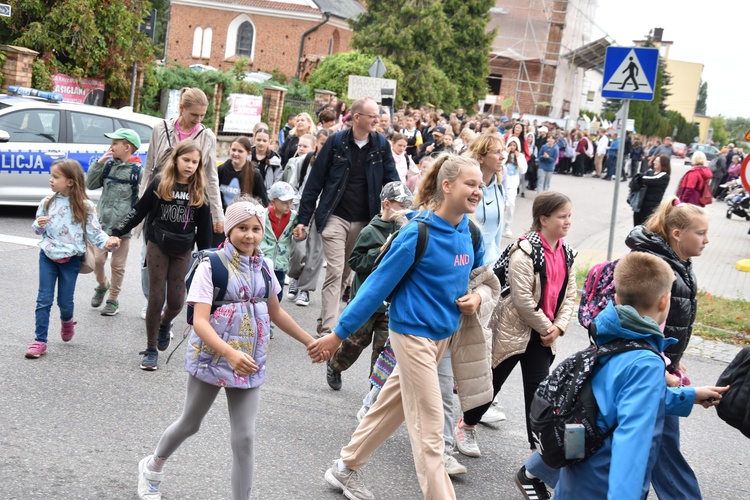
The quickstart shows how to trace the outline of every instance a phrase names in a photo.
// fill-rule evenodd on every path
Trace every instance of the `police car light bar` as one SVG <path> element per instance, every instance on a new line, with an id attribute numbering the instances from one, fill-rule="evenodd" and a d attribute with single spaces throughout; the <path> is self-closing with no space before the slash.
<path id="1" fill-rule="evenodd" d="M 62 94 L 56 92 L 46 91 L 25 87 L 15 86 L 9 86 L 7 91 L 11 94 L 30 96 L 37 97 L 50 101 L 57 102 L 62 102 L 63 98 Z"/>

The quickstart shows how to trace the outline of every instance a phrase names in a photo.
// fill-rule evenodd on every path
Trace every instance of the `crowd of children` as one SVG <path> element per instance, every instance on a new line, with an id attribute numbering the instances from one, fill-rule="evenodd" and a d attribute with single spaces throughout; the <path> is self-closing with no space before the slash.
<path id="1" fill-rule="evenodd" d="M 145 172 L 135 154 L 142 145 L 138 133 L 128 128 L 105 133 L 112 146 L 85 171 L 75 160 L 56 161 L 50 169 L 51 194 L 40 202 L 32 228 L 41 237 L 35 338 L 24 355 L 35 360 L 47 352 L 50 313 L 56 284 L 63 342 L 71 341 L 75 332 L 73 300 L 77 277 L 90 245 L 97 284 L 90 304 L 105 316 L 117 315 L 131 237 L 143 233 L 146 344 L 139 367 L 145 371 L 157 370 L 159 353 L 170 347 L 172 322 L 187 304 L 193 311 L 185 368 L 189 375 L 183 414 L 164 431 L 153 452 L 138 464 L 138 493 L 141 499 L 160 500 L 164 464 L 187 438 L 196 433 L 222 386 L 229 402 L 232 451 L 231 498 L 249 499 L 253 484 L 255 423 L 259 408 L 259 389 L 266 379 L 266 352 L 274 325 L 304 345 L 313 362 L 327 362 L 326 381 L 334 391 L 342 387 L 342 375 L 371 343 L 369 391 L 358 414 L 359 426 L 325 475 L 326 481 L 352 500 L 374 499 L 360 472 L 375 451 L 406 421 L 418 481 L 425 498 L 456 498 L 450 478 L 467 470 L 452 454 L 453 447 L 466 456 L 480 457 L 475 424 L 497 409 L 497 394 L 518 362 L 522 367 L 528 438 L 532 454 L 514 478 L 525 499 L 549 498 L 548 486 L 555 488 L 556 498 L 642 498 L 651 484 L 664 499 L 677 480 L 689 490 L 685 498 L 700 498 L 700 485 L 679 450 L 679 416 L 689 415 L 691 404 L 717 405 L 726 387 L 692 387 L 679 376 L 695 313 L 697 286 L 690 262 L 707 245 L 708 220 L 701 208 L 670 197 L 627 236 L 632 252 L 618 263 L 614 276 L 616 298 L 595 318 L 598 345 L 621 338 L 646 342 L 664 358 L 644 350 L 610 356 L 594 374 L 592 387 L 600 412 L 596 425 L 604 430 L 616 427 L 599 451 L 581 462 L 558 470 L 546 466 L 531 430 L 529 412 L 536 389 L 549 373 L 557 343 L 570 324 L 575 298 L 575 251 L 564 242 L 571 224 L 571 199 L 549 189 L 552 172 L 581 174 L 606 169 L 597 147 L 607 142 L 603 156 L 620 146 L 601 139 L 596 146 L 583 130 L 571 134 L 518 121 L 468 118 L 462 110 L 449 114 L 412 110 L 395 113 L 373 137 L 387 136 L 399 180 L 386 183 L 380 193 L 380 211 L 357 235 L 342 284 L 351 283 L 351 300 L 331 333 L 319 323 L 316 337 L 305 332 L 280 305 L 288 282 L 287 298 L 299 306 L 308 306 L 324 265 L 321 237 L 312 220 L 305 232 L 299 232 L 297 211 L 311 171 L 327 167 L 316 164 L 318 152 L 353 122 L 338 107 L 320 110 L 320 131 L 309 114 L 292 115 L 279 135 L 279 153 L 266 124 L 258 124 L 251 139 L 242 136 L 231 143 L 229 160 L 216 169 L 215 138 L 202 124 L 205 96 L 189 88 L 179 117 L 154 130 Z M 531 230 L 503 249 L 502 236 L 510 237 L 516 197 L 536 188 Z M 195 250 L 212 249 L 216 258 L 197 259 L 188 290 L 185 279 Z M 456 423 L 452 411 L 455 378 L 463 415 Z M 96 208 L 84 189 L 103 189 Z M 642 147 L 632 160 L 634 174 L 645 157 Z M 104 268 L 111 252 L 110 279 Z"/>

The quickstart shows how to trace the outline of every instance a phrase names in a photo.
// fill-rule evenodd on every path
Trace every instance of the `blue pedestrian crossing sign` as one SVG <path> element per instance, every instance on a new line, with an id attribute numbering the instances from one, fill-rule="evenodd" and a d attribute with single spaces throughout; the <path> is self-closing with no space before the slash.
<path id="1" fill-rule="evenodd" d="M 611 46 L 607 48 L 604 67 L 602 97 L 609 98 L 639 100 L 649 101 L 653 99 L 660 51 L 656 48 L 618 47 Z"/>

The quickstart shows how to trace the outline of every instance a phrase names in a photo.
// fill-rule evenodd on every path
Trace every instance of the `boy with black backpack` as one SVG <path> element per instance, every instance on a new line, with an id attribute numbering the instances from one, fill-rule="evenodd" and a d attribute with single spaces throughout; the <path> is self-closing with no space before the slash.
<path id="1" fill-rule="evenodd" d="M 100 159 L 91 161 L 86 178 L 86 189 L 103 188 L 97 207 L 99 219 L 104 231 L 109 234 L 129 212 L 138 200 L 138 194 L 143 168 L 138 158 L 133 156 L 141 145 L 140 137 L 133 129 L 122 128 L 104 135 L 112 140 L 111 146 Z M 119 249 L 112 253 L 111 267 L 112 275 L 110 284 L 107 278 L 104 268 L 108 253 L 103 250 L 95 249 L 95 275 L 98 283 L 91 301 L 91 306 L 96 309 L 101 305 L 108 290 L 109 295 L 101 312 L 102 316 L 115 316 L 119 310 L 118 298 L 122 283 L 129 249 L 130 233 L 122 236 Z"/>
<path id="2" fill-rule="evenodd" d="M 674 273 L 666 262 L 650 254 L 633 252 L 620 260 L 615 270 L 616 304 L 610 302 L 594 321 L 597 349 L 610 354 L 597 354 L 591 374 L 590 384 L 598 411 L 588 415 L 596 421 L 596 431 L 602 437 L 600 447 L 593 447 L 583 438 L 591 436 L 581 427 L 575 430 L 570 426 L 571 440 L 568 440 L 569 425 L 565 429 L 565 458 L 570 459 L 560 471 L 555 490 L 555 499 L 641 499 L 648 494 L 652 468 L 659 466 L 656 462 L 665 414 L 688 416 L 694 403 L 707 407 L 716 405 L 727 388 L 707 387 L 684 387 L 668 388 L 665 379 L 665 363 L 660 353 L 676 340 L 664 337 L 659 325 L 667 319 Z M 516 476 L 516 482 L 527 498 L 548 498 L 528 485 L 534 468 L 530 465 L 538 456 L 532 457 Z M 548 465 L 554 447 L 539 446 L 539 455 Z M 551 382 L 542 384 L 535 399 L 546 390 L 565 391 Z M 572 453 L 577 447 L 579 454 Z"/>

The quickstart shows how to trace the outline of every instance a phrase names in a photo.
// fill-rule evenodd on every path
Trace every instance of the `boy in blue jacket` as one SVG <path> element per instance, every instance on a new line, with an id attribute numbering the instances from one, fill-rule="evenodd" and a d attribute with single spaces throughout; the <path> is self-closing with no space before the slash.
<path id="1" fill-rule="evenodd" d="M 665 364 L 663 359 L 650 350 L 635 350 L 605 357 L 599 360 L 592 377 L 592 387 L 599 410 L 597 425 L 602 433 L 617 426 L 612 436 L 606 439 L 604 446 L 587 459 L 560 470 L 560 478 L 555 490 L 555 499 L 616 499 L 621 500 L 645 498 L 649 490 L 651 469 L 659 466 L 656 462 L 665 414 L 688 416 L 694 404 L 701 404 L 705 407 L 716 405 L 727 388 L 705 387 L 667 387 L 665 380 Z M 671 287 L 675 275 L 666 262 L 655 256 L 640 252 L 633 252 L 619 261 L 615 271 L 616 305 L 611 302 L 595 319 L 598 346 L 619 338 L 644 340 L 660 352 L 676 340 L 664 337 L 659 325 L 666 321 L 669 310 Z"/>

